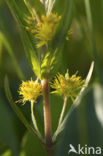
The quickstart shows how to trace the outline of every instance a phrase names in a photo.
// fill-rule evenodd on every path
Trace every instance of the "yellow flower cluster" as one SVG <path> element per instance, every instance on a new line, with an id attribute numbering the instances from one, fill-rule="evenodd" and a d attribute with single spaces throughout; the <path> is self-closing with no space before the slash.
<path id="1" fill-rule="evenodd" d="M 31 19 L 27 21 L 29 22 L 27 22 L 30 27 L 26 27 L 27 30 L 31 31 L 31 32 L 35 37 L 38 41 L 37 44 L 37 46 L 38 48 L 44 45 L 48 45 L 47 44 L 51 39 L 52 41 L 52 39 L 56 32 L 57 27 L 61 18 L 61 16 L 59 16 L 56 14 L 51 13 L 51 14 L 47 16 L 43 15 L 41 17 L 40 23 L 35 24 L 35 20 Z"/>
<path id="2" fill-rule="evenodd" d="M 60 74 L 58 74 L 55 78 L 53 83 L 51 83 L 51 87 L 55 89 L 56 90 L 52 92 L 55 93 L 57 93 L 64 97 L 68 98 L 69 96 L 72 100 L 73 102 L 75 97 L 76 98 L 80 90 L 84 85 L 85 80 L 82 80 L 80 76 L 76 76 L 76 74 L 71 76 L 70 78 L 68 71 L 65 75 L 66 76 L 64 76 Z"/>
<path id="3" fill-rule="evenodd" d="M 33 102 L 31 101 L 35 102 L 39 95 L 40 96 L 42 93 L 42 87 L 40 83 L 36 81 L 31 80 L 26 82 L 23 81 L 19 88 L 19 92 L 18 90 L 19 94 L 20 96 L 21 94 L 21 100 L 18 101 L 20 102 L 24 102 L 22 103 L 26 104 L 24 103 L 28 101 Z"/>

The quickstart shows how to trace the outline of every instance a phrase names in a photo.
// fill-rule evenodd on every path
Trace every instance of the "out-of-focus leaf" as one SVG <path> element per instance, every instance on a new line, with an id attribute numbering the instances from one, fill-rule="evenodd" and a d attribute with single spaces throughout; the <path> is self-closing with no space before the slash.
<path id="1" fill-rule="evenodd" d="M 59 25 L 57 32 L 53 40 L 53 42 L 52 47 L 56 48 L 55 47 L 56 44 L 57 47 L 59 52 L 61 48 L 62 47 L 68 31 L 70 27 L 72 14 L 71 14 L 72 12 L 73 0 L 67 0 L 61 1 L 63 0 L 57 0 L 55 4 L 54 11 L 57 11 L 58 13 L 58 8 L 57 10 L 58 6 L 60 11 L 59 13 L 62 17 L 62 18 Z M 60 8 L 60 4 L 61 6 L 61 11 Z"/>
<path id="2" fill-rule="evenodd" d="M 3 2 L 3 0 L 0 0 L 0 6 Z"/>
<path id="3" fill-rule="evenodd" d="M 91 89 L 82 99 L 82 100 L 78 106 L 72 112 L 67 120 L 66 125 L 66 126 L 63 132 L 63 136 L 58 147 L 58 151 L 57 156 L 67 156 L 70 149 L 70 145 L 73 145 L 76 150 L 78 149 L 78 145 L 79 143 L 81 147 L 85 147 L 85 145 L 88 147 L 92 147 L 96 148 L 97 147 L 101 147 L 102 149 L 103 141 L 103 129 L 101 125 L 98 121 L 97 116 L 95 112 L 94 106 L 95 104 L 95 100 L 93 96 L 93 89 Z M 73 156 L 74 156 L 79 155 L 72 152 L 68 155 Z M 92 152 L 90 152 L 90 155 L 92 155 Z M 102 151 L 101 156 L 103 153 Z"/>
<path id="4" fill-rule="evenodd" d="M 2 95 L 1 90 L 0 93 L 0 142 L 2 142 L 6 144 L 8 146 L 4 146 L 4 145 L 0 143 L 0 156 L 3 149 L 4 147 L 4 150 L 8 149 L 8 147 L 12 149 L 14 155 L 17 156 L 18 152 L 18 140 L 14 125 L 12 113 L 11 115 L 10 111 L 7 106 L 5 101 L 3 99 L 1 95 Z"/>
<path id="5" fill-rule="evenodd" d="M 2 40 L 0 40 L 0 62 L 1 64 L 2 55 L 2 51 L 3 45 Z"/>
<path id="6" fill-rule="evenodd" d="M 58 66 L 58 68 L 59 68 L 61 64 L 59 63 L 63 61 L 62 60 L 60 56 L 63 54 L 59 54 L 63 52 L 64 44 L 65 39 L 66 41 L 66 36 L 68 31 L 70 27 L 72 14 L 72 10 L 73 0 L 66 0 L 62 1 L 57 0 L 55 3 L 54 7 L 53 12 L 57 12 L 62 17 L 56 33 L 52 41 L 50 50 L 53 56 L 52 56 L 54 59 L 54 56 L 56 61 L 55 62 L 54 60 L 55 64 L 54 68 L 56 69 L 56 66 Z M 54 54 L 56 50 L 56 55 L 53 54 L 53 52 Z M 56 73 L 54 69 L 54 74 Z M 60 8 L 61 5 L 61 10 Z M 59 6 L 59 10 L 58 8 Z"/>
<path id="7" fill-rule="evenodd" d="M 0 31 L 0 48 L 1 46 L 0 50 L 0 54 L 1 52 L 2 49 L 1 49 L 3 45 L 7 50 L 7 51 L 9 54 L 15 67 L 17 73 L 19 78 L 21 79 L 25 79 L 25 78 L 17 62 L 16 58 L 12 49 L 10 45 L 8 40 L 4 34 Z"/>
<path id="8" fill-rule="evenodd" d="M 37 138 L 33 137 L 33 135 L 29 133 L 27 133 L 24 137 L 22 143 L 21 153 L 20 156 L 30 156 L 28 155 L 32 156 L 36 155 L 43 156 L 45 155 L 45 151 L 43 146 L 42 146 Z"/>
<path id="9" fill-rule="evenodd" d="M 97 116 L 98 119 L 102 126 L 103 128 L 103 87 L 99 84 L 95 84 L 94 87 L 94 103 L 95 109 Z"/>
<path id="10" fill-rule="evenodd" d="M 100 72 L 99 61 L 98 57 L 97 53 L 98 55 L 97 49 L 95 35 L 94 28 L 93 19 L 91 11 L 90 0 L 84 0 L 87 17 L 87 20 L 90 33 L 91 37 L 92 44 L 93 50 L 93 55 L 95 63 L 95 70 L 98 77 L 100 81 L 102 81 Z"/>
<path id="11" fill-rule="evenodd" d="M 12 151 L 9 149 L 5 151 L 1 156 L 12 156 Z"/>
<path id="12" fill-rule="evenodd" d="M 22 31 L 22 39 L 24 43 L 24 48 L 27 56 L 29 60 L 30 66 L 31 64 L 32 69 L 37 76 L 37 77 L 41 79 L 41 73 L 40 62 L 38 58 L 33 49 L 33 47 L 31 41 L 30 42 L 29 38 L 27 34 L 29 33 L 25 32 L 25 31 L 26 30 Z"/>
<path id="13" fill-rule="evenodd" d="M 16 20 L 20 27 L 20 32 L 22 40 L 26 54 L 30 64 L 35 74 L 40 78 L 40 64 L 39 55 L 38 57 L 39 53 L 37 51 L 36 46 L 35 42 L 36 44 L 36 42 L 32 35 L 30 34 L 32 33 L 27 32 L 25 28 L 26 24 L 25 22 L 25 18 L 28 16 L 30 16 L 30 13 L 25 4 L 23 0 L 22 1 L 20 0 L 16 0 L 10 1 L 12 0 L 7 0 L 7 3 L 10 8 L 10 9 L 13 14 L 15 18 L 16 16 Z"/>
<path id="14" fill-rule="evenodd" d="M 0 143 L 0 155 L 9 148 L 8 147 L 7 145 L 6 145 L 1 142 Z"/>
<path id="15" fill-rule="evenodd" d="M 0 156 L 13 156 L 12 148 L 11 150 L 10 147 L 5 144 L 4 144 L 0 142 Z M 16 156 L 16 153 L 15 154 Z"/>

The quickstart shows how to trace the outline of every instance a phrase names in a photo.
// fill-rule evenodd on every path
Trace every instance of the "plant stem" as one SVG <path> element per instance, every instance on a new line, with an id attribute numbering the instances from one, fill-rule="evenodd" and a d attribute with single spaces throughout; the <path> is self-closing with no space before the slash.
<path id="1" fill-rule="evenodd" d="M 40 0 L 43 5 L 45 6 L 45 0 Z"/>
<path id="2" fill-rule="evenodd" d="M 52 7 L 52 2 L 53 4 L 52 0 L 49 0 L 48 10 L 47 13 L 48 16 L 50 12 Z"/>
<path id="3" fill-rule="evenodd" d="M 40 137 L 41 137 L 41 135 L 38 128 L 36 120 L 34 114 L 33 109 L 34 103 L 35 102 L 31 101 L 31 116 L 34 127 Z"/>
<path id="4" fill-rule="evenodd" d="M 24 1 L 24 2 L 30 12 L 33 17 L 35 17 L 36 20 L 39 25 L 41 24 L 40 21 L 40 20 L 36 12 L 36 11 L 32 6 L 29 1 L 25 0 Z"/>
<path id="5" fill-rule="evenodd" d="M 65 111 L 65 110 L 67 103 L 67 98 L 65 96 L 64 101 L 64 102 L 62 110 L 60 116 L 58 125 L 57 129 L 54 134 L 53 139 L 53 141 L 55 141 L 57 136 L 59 133 L 61 126 L 61 125 Z"/>
<path id="6" fill-rule="evenodd" d="M 49 80 L 50 79 L 47 78 L 43 79 L 42 83 L 43 91 L 43 98 L 44 112 L 44 120 L 45 132 L 46 144 L 46 148 L 47 156 L 53 156 L 53 148 L 52 137 L 52 133 L 51 118 L 50 104 L 49 95 Z"/>
<path id="7" fill-rule="evenodd" d="M 65 110 L 67 103 L 67 98 L 64 98 L 64 102 L 63 107 L 61 112 L 59 121 L 58 126 L 59 128 L 61 124 L 61 122 L 62 122 L 65 111 Z"/>

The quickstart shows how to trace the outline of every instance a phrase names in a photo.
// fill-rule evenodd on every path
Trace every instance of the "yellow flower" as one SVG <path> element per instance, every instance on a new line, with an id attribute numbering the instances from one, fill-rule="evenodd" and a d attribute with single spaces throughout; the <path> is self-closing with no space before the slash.
<path id="1" fill-rule="evenodd" d="M 60 74 L 56 75 L 55 79 L 54 77 L 54 81 L 55 82 L 51 83 L 51 87 L 55 89 L 56 90 L 52 92 L 55 93 L 57 93 L 64 97 L 68 98 L 69 96 L 72 100 L 73 102 L 75 97 L 76 98 L 80 90 L 84 85 L 85 80 L 82 80 L 80 76 L 75 76 L 78 74 L 72 75 L 70 78 L 68 71 L 67 72 L 65 75 L 66 76 L 64 76 Z"/>
<path id="2" fill-rule="evenodd" d="M 52 41 L 52 39 L 56 32 L 57 27 L 61 18 L 61 16 L 59 16 L 56 14 L 51 13 L 49 16 L 42 15 L 41 18 L 40 23 L 34 24 L 36 23 L 32 21 L 34 20 L 29 19 L 27 23 L 28 23 L 29 27 L 26 27 L 26 29 L 32 33 L 37 40 L 38 40 L 37 45 L 38 48 L 44 45 L 48 45 L 47 44 L 51 39 Z"/>
<path id="3" fill-rule="evenodd" d="M 35 99 L 39 98 L 37 97 L 41 95 L 42 91 L 42 87 L 40 83 L 36 81 L 30 80 L 26 82 L 23 81 L 19 88 L 19 92 L 18 90 L 20 97 L 21 95 L 21 100 L 19 100 L 19 102 L 23 102 L 24 104 L 28 101 L 32 102 L 33 100 L 33 102 L 37 100 Z"/>

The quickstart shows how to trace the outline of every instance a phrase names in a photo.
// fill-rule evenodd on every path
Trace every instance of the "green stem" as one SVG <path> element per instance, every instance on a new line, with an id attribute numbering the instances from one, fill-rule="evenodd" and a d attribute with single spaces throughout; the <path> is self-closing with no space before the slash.
<path id="1" fill-rule="evenodd" d="M 41 137 L 41 135 L 38 128 L 37 123 L 35 118 L 33 109 L 34 107 L 34 103 L 35 102 L 31 101 L 31 116 L 34 127 L 40 137 Z"/>
<path id="2" fill-rule="evenodd" d="M 53 141 L 55 141 L 57 136 L 57 134 L 59 134 L 60 129 L 63 118 L 65 111 L 67 103 L 67 98 L 65 96 L 64 101 L 64 102 L 62 110 L 60 116 L 58 125 L 57 129 L 54 134 L 53 139 Z"/>
<path id="3" fill-rule="evenodd" d="M 61 123 L 62 122 L 65 111 L 67 103 L 67 98 L 64 98 L 64 102 L 62 110 L 60 116 L 59 120 L 58 127 L 60 127 Z"/>
<path id="4" fill-rule="evenodd" d="M 36 12 L 36 11 L 32 6 L 29 1 L 25 0 L 24 1 L 24 2 L 30 12 L 33 18 L 34 16 L 36 20 L 39 25 L 40 25 L 40 20 Z"/>
<path id="5" fill-rule="evenodd" d="M 45 0 L 40 0 L 43 5 L 45 6 Z"/>
<path id="6" fill-rule="evenodd" d="M 52 2 L 53 4 L 52 0 L 49 0 L 49 2 L 47 14 L 48 16 L 50 14 L 52 6 Z"/>

